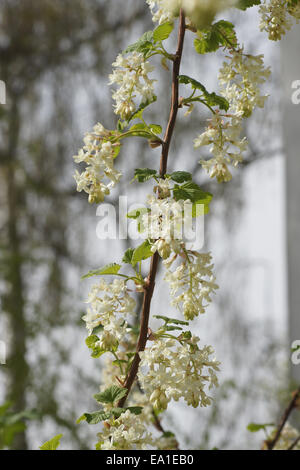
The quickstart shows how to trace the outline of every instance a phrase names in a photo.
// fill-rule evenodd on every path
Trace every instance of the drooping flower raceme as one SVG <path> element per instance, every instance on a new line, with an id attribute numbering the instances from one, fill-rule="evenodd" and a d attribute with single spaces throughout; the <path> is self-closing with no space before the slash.
<path id="1" fill-rule="evenodd" d="M 219 364 L 212 356 L 214 352 L 210 346 L 205 346 L 202 350 L 198 346 L 199 338 L 195 337 L 191 337 L 190 341 L 185 341 L 179 342 L 172 339 L 158 338 L 148 347 L 144 351 L 139 353 L 141 360 L 138 376 L 139 382 L 147 395 L 154 408 L 160 411 L 166 409 L 169 402 L 173 399 L 177 402 L 181 397 L 190 405 L 194 407 L 200 406 L 205 407 L 211 404 L 211 398 L 206 394 L 208 390 L 218 385 L 217 377 L 215 372 L 219 370 Z"/>
<path id="2" fill-rule="evenodd" d="M 211 262 L 212 259 L 210 253 L 202 253 L 187 251 L 186 257 L 182 263 L 172 271 L 168 259 L 164 262 L 167 267 L 167 271 L 165 275 L 164 279 L 169 285 L 173 305 L 183 312 L 184 316 L 188 320 L 192 320 L 200 314 L 205 313 L 207 305 L 211 302 L 211 295 L 218 288 L 213 273 L 213 265 Z"/>
<path id="3" fill-rule="evenodd" d="M 280 40 L 285 33 L 292 28 L 294 18 L 298 22 L 300 18 L 300 3 L 292 0 L 263 0 L 259 10 L 261 16 L 260 27 L 261 31 L 267 32 L 269 39 L 275 41 Z"/>
<path id="4" fill-rule="evenodd" d="M 118 85 L 118 89 L 113 92 L 113 98 L 115 102 L 114 111 L 118 115 L 124 120 L 128 119 L 136 110 L 139 104 L 147 103 L 152 101 L 154 97 L 154 84 L 155 80 L 149 78 L 148 74 L 152 72 L 155 68 L 147 61 L 145 61 L 143 54 L 135 51 L 126 55 L 119 54 L 116 60 L 113 64 L 114 69 L 112 74 L 109 75 L 109 84 L 114 85 Z M 139 103 L 135 100 L 139 97 Z"/>
<path id="5" fill-rule="evenodd" d="M 276 445 L 273 450 L 288 450 L 290 447 L 299 436 L 300 435 L 299 431 L 298 431 L 288 423 L 286 423 L 281 434 L 280 438 L 276 444 Z M 294 448 L 294 450 L 300 450 L 300 441 Z M 273 437 L 272 435 L 271 438 Z"/>
<path id="6" fill-rule="evenodd" d="M 120 148 L 120 142 L 111 143 L 112 132 L 105 128 L 99 123 L 93 127 L 93 132 L 86 133 L 84 140 L 84 144 L 83 148 L 79 150 L 78 154 L 73 157 L 76 163 L 85 163 L 86 167 L 84 171 L 80 173 L 76 170 L 74 177 L 77 184 L 77 192 L 85 191 L 89 196 L 89 203 L 99 203 L 103 201 L 106 195 L 110 194 L 110 191 L 120 179 L 121 173 L 114 168 L 114 160 L 117 155 Z"/>
<path id="7" fill-rule="evenodd" d="M 213 115 L 206 130 L 194 140 L 195 149 L 204 146 L 210 146 L 210 151 L 213 156 L 206 160 L 200 160 L 201 165 L 209 172 L 211 178 L 216 177 L 219 182 L 229 182 L 232 176 L 227 164 L 231 164 L 235 168 L 243 159 L 243 154 L 247 148 L 247 138 L 241 137 L 243 128 L 243 118 L 249 118 L 256 107 L 263 108 L 266 100 L 268 96 L 261 94 L 260 86 L 266 81 L 270 74 L 270 68 L 265 68 L 262 55 L 255 56 L 244 54 L 242 49 L 230 51 L 229 61 L 223 63 L 219 73 L 220 93 L 229 102 L 229 109 L 226 114 L 216 111 Z"/>
<path id="8" fill-rule="evenodd" d="M 134 313 L 135 305 L 135 300 L 129 295 L 126 284 L 123 280 L 116 279 L 110 284 L 101 278 L 99 282 L 93 286 L 89 294 L 87 302 L 90 306 L 87 310 L 87 314 L 82 317 L 91 335 L 95 328 L 102 326 L 103 328 L 99 334 L 99 343 L 95 345 L 104 351 L 109 351 L 118 347 L 118 344 L 123 340 L 127 330 L 127 325 L 126 318 L 130 315 Z"/>

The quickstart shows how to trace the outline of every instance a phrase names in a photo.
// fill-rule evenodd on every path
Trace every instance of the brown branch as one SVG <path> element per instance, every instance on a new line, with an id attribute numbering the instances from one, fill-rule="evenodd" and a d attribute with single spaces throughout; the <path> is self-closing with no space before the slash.
<path id="1" fill-rule="evenodd" d="M 294 392 L 293 393 L 292 398 L 283 415 L 281 419 L 280 424 L 278 428 L 274 438 L 270 441 L 266 441 L 267 449 L 269 450 L 273 450 L 280 438 L 283 430 L 292 412 L 297 406 L 297 402 L 300 397 L 300 387 Z"/>
<path id="2" fill-rule="evenodd" d="M 139 351 L 144 351 L 146 345 L 151 302 L 154 289 L 159 257 L 157 252 L 152 256 L 149 274 L 146 282 L 144 286 L 144 295 L 143 302 L 140 325 L 140 332 L 135 355 L 128 374 L 123 387 L 127 389 L 127 393 L 118 403 L 118 407 L 123 407 L 137 374 L 140 361 Z M 182 55 L 185 32 L 185 18 L 182 9 L 180 13 L 177 49 L 174 59 L 173 65 L 172 86 L 172 91 L 171 108 L 167 127 L 162 146 L 162 153 L 160 163 L 160 176 L 163 177 L 167 170 L 167 164 L 170 145 L 176 121 L 179 104 L 179 74 Z"/>

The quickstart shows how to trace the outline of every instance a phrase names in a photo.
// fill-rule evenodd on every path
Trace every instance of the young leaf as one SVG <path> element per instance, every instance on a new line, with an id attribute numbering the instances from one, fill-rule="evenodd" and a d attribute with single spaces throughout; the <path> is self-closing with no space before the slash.
<path id="1" fill-rule="evenodd" d="M 152 256 L 154 254 L 151 250 L 152 244 L 147 240 L 144 242 L 135 249 L 132 258 L 131 262 L 132 266 L 135 266 L 138 262 L 146 259 Z"/>
<path id="2" fill-rule="evenodd" d="M 139 107 L 130 117 L 127 123 L 128 123 L 135 119 L 141 119 L 143 114 L 144 109 L 148 106 L 153 103 L 157 100 L 157 97 L 154 95 L 151 99 L 141 103 Z"/>
<path id="3" fill-rule="evenodd" d="M 88 336 L 85 341 L 85 342 L 88 347 L 88 348 L 93 349 L 94 349 L 95 345 L 99 340 L 98 336 L 97 336 L 93 334 L 93 335 Z"/>
<path id="4" fill-rule="evenodd" d="M 43 444 L 43 445 L 39 447 L 41 451 L 42 450 L 56 450 L 60 444 L 60 439 L 61 439 L 63 435 L 61 434 L 59 434 Z"/>
<path id="5" fill-rule="evenodd" d="M 81 280 L 82 279 L 85 279 L 93 276 L 100 275 L 113 275 L 118 274 L 119 271 L 121 267 L 122 266 L 116 263 L 110 263 L 112 264 L 108 264 L 101 268 L 96 270 L 89 271 L 86 275 L 82 276 Z"/>
<path id="6" fill-rule="evenodd" d="M 169 22 L 167 22 L 160 25 L 154 30 L 153 34 L 153 38 L 154 42 L 157 42 L 162 41 L 168 38 L 173 30 L 173 24 Z"/>
<path id="7" fill-rule="evenodd" d="M 273 424 L 272 423 L 264 424 L 251 423 L 247 426 L 247 430 L 253 433 L 256 432 L 261 431 L 259 430 L 264 430 L 268 427 L 273 426 Z"/>
<path id="8" fill-rule="evenodd" d="M 164 316 L 160 315 L 154 315 L 155 318 L 163 320 L 167 323 L 171 323 L 177 325 L 183 325 L 188 326 L 189 324 L 189 322 L 187 321 L 180 320 Z"/>
<path id="9" fill-rule="evenodd" d="M 148 180 L 158 173 L 156 172 L 158 171 L 147 168 L 144 168 L 140 169 L 135 169 L 134 178 L 138 180 L 138 182 L 142 183 Z"/>
<path id="10" fill-rule="evenodd" d="M 149 124 L 149 127 L 154 134 L 158 135 L 162 133 L 162 127 L 160 125 L 154 124 Z"/>
<path id="11" fill-rule="evenodd" d="M 113 385 L 107 389 L 103 392 L 94 395 L 94 397 L 98 402 L 103 403 L 109 403 L 113 404 L 125 396 L 127 392 L 127 388 L 119 387 L 115 385 Z"/>
<path id="12" fill-rule="evenodd" d="M 126 409 L 130 411 L 132 413 L 136 415 L 142 414 L 141 413 L 143 409 L 143 407 L 138 406 L 134 406 L 132 407 L 127 407 Z"/>
<path id="13" fill-rule="evenodd" d="M 199 101 L 205 101 L 210 107 L 217 106 L 221 109 L 225 110 L 226 112 L 229 108 L 229 104 L 227 100 L 225 98 L 218 95 L 214 92 L 211 93 L 207 91 L 207 90 L 204 85 L 201 84 L 201 83 L 194 79 L 188 76 L 184 75 L 180 75 L 179 78 L 179 82 L 183 84 L 190 84 L 192 88 L 192 89 L 196 89 L 201 91 L 203 95 Z"/>
<path id="14" fill-rule="evenodd" d="M 126 264 L 131 264 L 131 262 L 134 250 L 133 248 L 128 248 L 125 252 L 123 258 L 122 257 L 122 262 Z M 128 217 L 130 217 L 128 213 L 127 216 Z"/>

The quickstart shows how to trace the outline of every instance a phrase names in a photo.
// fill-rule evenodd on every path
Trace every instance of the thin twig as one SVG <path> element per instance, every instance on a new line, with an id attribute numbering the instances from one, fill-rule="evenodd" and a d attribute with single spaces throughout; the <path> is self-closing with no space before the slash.
<path id="1" fill-rule="evenodd" d="M 300 434 L 294 441 L 291 445 L 287 450 L 292 450 L 296 447 L 299 442 L 300 444 Z"/>
<path id="2" fill-rule="evenodd" d="M 283 430 L 292 412 L 297 406 L 297 402 L 300 397 L 300 386 L 293 394 L 292 398 L 283 415 L 281 419 L 280 424 L 278 428 L 274 438 L 270 441 L 266 441 L 266 443 L 268 450 L 273 450 L 280 438 Z"/>
<path id="3" fill-rule="evenodd" d="M 137 374 L 140 361 L 139 352 L 144 350 L 146 345 L 151 302 L 154 289 L 159 257 L 157 252 L 152 256 L 149 274 L 146 282 L 144 286 L 144 294 L 140 325 L 140 332 L 135 355 L 123 387 L 127 389 L 127 394 L 119 401 L 118 406 L 123 407 Z M 171 107 L 169 119 L 162 146 L 162 153 L 160 163 L 160 176 L 162 177 L 166 174 L 168 157 L 170 145 L 176 121 L 179 104 L 179 82 L 178 78 L 179 74 L 182 55 L 185 32 L 185 17 L 182 9 L 180 13 L 177 50 L 175 56 L 173 64 L 172 87 L 172 94 Z"/>

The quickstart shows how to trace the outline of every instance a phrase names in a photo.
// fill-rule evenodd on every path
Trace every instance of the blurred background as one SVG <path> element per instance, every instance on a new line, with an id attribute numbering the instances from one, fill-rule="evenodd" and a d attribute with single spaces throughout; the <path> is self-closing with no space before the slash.
<path id="1" fill-rule="evenodd" d="M 55 434 L 64 433 L 63 449 L 89 449 L 96 443 L 96 427 L 74 423 L 82 412 L 94 410 L 92 395 L 97 392 L 101 379 L 101 360 L 92 359 L 84 343 L 86 332 L 82 319 L 89 282 L 80 280 L 81 275 L 108 262 L 119 260 L 131 241 L 125 240 L 100 241 L 95 233 L 99 218 L 83 193 L 77 193 L 73 176 L 75 168 L 72 158 L 82 144 L 82 135 L 99 121 L 107 128 L 114 128 L 116 119 L 112 111 L 111 91 L 107 85 L 112 63 L 119 52 L 153 26 L 147 4 L 141 0 L 119 0 L 2 0 L 0 7 L 0 79 L 6 83 L 6 105 L 0 105 L 0 340 L 5 341 L 7 348 L 6 364 L 0 365 L 0 448 L 35 449 Z M 222 17 L 235 23 L 239 39 L 248 53 L 265 55 L 265 62 L 272 67 L 272 80 L 265 85 L 265 92 L 271 95 L 264 110 L 256 111 L 244 130 L 250 145 L 243 165 L 235 171 L 231 183 L 219 185 L 208 179 L 198 163 L 201 153 L 193 149 L 192 140 L 202 131 L 207 116 L 204 109 L 197 109 L 191 118 L 179 116 L 169 162 L 170 171 L 180 169 L 192 172 L 196 182 L 215 195 L 210 214 L 205 219 L 205 250 L 213 253 L 219 289 L 206 315 L 195 321 L 194 326 L 203 343 L 214 345 L 217 357 L 222 363 L 220 382 L 213 406 L 208 409 L 190 410 L 181 403 L 173 404 L 164 419 L 165 428 L 175 428 L 181 448 L 208 449 L 215 447 L 226 449 L 258 448 L 264 435 L 249 433 L 246 428 L 249 422 L 275 422 L 294 382 L 300 382 L 300 366 L 291 368 L 291 341 L 300 338 L 299 301 L 300 252 L 299 187 L 300 165 L 298 155 L 300 140 L 298 129 L 300 107 L 291 102 L 291 83 L 300 78 L 297 47 L 300 37 L 299 28 L 288 34 L 282 44 L 269 42 L 265 34 L 259 32 L 257 7 L 245 12 L 229 12 Z M 158 167 L 159 152 L 138 139 L 124 144 L 116 165 L 125 173 L 121 183 L 109 199 L 118 205 L 118 195 L 126 195 L 131 203 L 145 199 L 145 186 L 127 185 L 136 167 Z M 192 50 L 192 35 L 187 35 L 182 71 L 204 83 L 210 91 L 217 90 L 217 68 L 222 64 L 223 54 L 199 56 Z M 160 91 L 158 102 L 148 112 L 149 120 L 165 126 L 169 110 L 170 73 L 157 64 L 156 74 Z M 152 308 L 153 313 L 175 316 L 168 305 L 164 285 L 158 280 Z M 169 38 L 168 49 L 174 51 L 174 38 Z"/>

